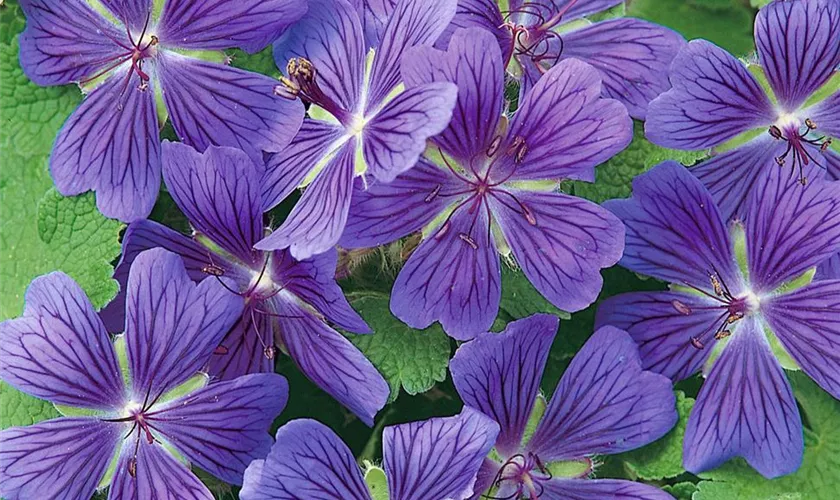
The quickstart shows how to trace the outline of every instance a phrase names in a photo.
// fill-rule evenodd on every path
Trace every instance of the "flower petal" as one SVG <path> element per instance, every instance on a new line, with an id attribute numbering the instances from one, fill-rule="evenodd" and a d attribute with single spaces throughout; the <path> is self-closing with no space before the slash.
<path id="1" fill-rule="evenodd" d="M 383 434 L 383 467 L 388 478 L 389 498 L 393 500 L 421 500 L 435 498 L 445 498 L 455 500 L 464 500 L 472 497 L 475 477 L 485 457 L 493 446 L 498 432 L 498 424 L 478 411 L 465 407 L 460 414 L 452 417 L 434 418 L 423 421 L 385 427 Z"/>
<path id="2" fill-rule="evenodd" d="M 284 408 L 288 398 L 288 384 L 282 376 L 273 373 L 244 375 L 233 380 L 214 383 L 185 396 L 169 402 L 163 407 L 153 407 L 149 419 L 157 430 L 193 463 L 228 483 L 241 484 L 245 469 L 252 460 L 265 457 L 271 449 L 272 441 L 268 430 L 272 422 Z"/>
<path id="3" fill-rule="evenodd" d="M 243 304 L 242 298 L 229 292 L 215 279 L 207 279 L 197 285 L 190 279 L 179 256 L 164 249 L 151 249 L 140 254 L 132 264 L 127 286 L 126 339 L 128 358 L 133 385 L 132 397 L 134 401 L 153 400 L 161 394 L 187 380 L 206 364 L 214 350 L 242 312 Z"/>
<path id="4" fill-rule="evenodd" d="M 499 423 L 500 432 L 494 446 L 502 455 L 508 457 L 518 452 L 529 417 L 539 392 L 540 383 L 551 346 L 559 325 L 558 318 L 547 314 L 540 314 L 509 323 L 501 334 L 486 333 L 460 346 L 450 364 L 453 381 L 458 392 L 465 405 L 479 410 Z"/>
<path id="5" fill-rule="evenodd" d="M 527 153 L 522 162 L 513 166 L 514 170 L 512 180 L 575 179 L 594 181 L 594 167 L 624 149 L 632 139 L 632 122 L 625 107 L 616 100 L 601 98 L 601 78 L 597 70 L 584 62 L 574 59 L 563 60 L 546 72 L 520 102 L 520 106 L 514 117 L 507 135 L 509 141 L 517 137 L 523 138 L 527 147 Z"/>
<path id="6" fill-rule="evenodd" d="M 804 446 L 801 420 L 790 386 L 755 320 L 747 319 L 734 335 L 714 364 L 700 392 L 689 418 L 684 439 L 683 462 L 686 469 L 695 474 L 718 467 L 726 461 L 736 456 L 744 457 L 750 465 L 767 478 L 773 478 L 795 471 L 801 464 Z"/>
<path id="7" fill-rule="evenodd" d="M 200 50 L 218 50 L 239 47 L 249 53 L 258 52 L 276 39 L 281 32 L 303 16 L 307 10 L 306 0 L 238 0 L 234 2 L 223 0 L 211 0 L 196 3 L 190 0 L 166 0 L 157 28 L 158 36 L 163 44 L 183 49 Z"/>
<path id="8" fill-rule="evenodd" d="M 810 117 L 817 126 L 820 131 L 824 132 L 828 135 L 836 138 L 840 137 L 840 90 L 827 98 L 804 111 L 803 114 Z"/>
<path id="9" fill-rule="evenodd" d="M 773 2 L 760 10 L 755 20 L 755 39 L 759 58 L 772 88 L 786 110 L 794 111 L 815 91 L 830 78 L 840 63 L 840 6 L 835 0 L 818 0 L 814 1 Z"/>
<path id="10" fill-rule="evenodd" d="M 533 192 L 506 189 L 492 192 L 491 205 L 495 217 L 520 266 L 529 280 L 541 294 L 561 310 L 573 312 L 586 308 L 597 299 L 603 283 L 599 270 L 616 264 L 621 258 L 624 245 L 624 225 L 612 213 L 592 202 L 561 193 Z"/>
<path id="11" fill-rule="evenodd" d="M 0 495 L 11 500 L 37 498 L 91 498 L 106 470 L 121 437 L 122 426 L 91 418 L 59 418 L 24 427 L 13 427 L 0 431 Z"/>
<path id="12" fill-rule="evenodd" d="M 146 22 L 151 22 L 152 8 L 152 0 L 100 0 L 103 5 L 114 15 L 114 17 L 125 25 L 131 28 L 131 37 L 138 43 L 140 43 L 140 38 L 145 28 L 150 27 Z"/>
<path id="13" fill-rule="evenodd" d="M 327 162 L 323 169 L 304 192 L 301 198 L 282 225 L 254 246 L 261 250 L 274 250 L 288 248 L 295 259 L 302 260 L 334 248 L 344 229 L 351 200 L 355 161 L 354 160 L 356 139 L 351 139 L 340 148 Z"/>
<path id="14" fill-rule="evenodd" d="M 192 58 L 169 51 L 159 53 L 157 58 L 163 97 L 173 126 L 180 140 L 202 151 L 212 145 L 236 147 L 248 153 L 255 163 L 262 164 L 263 160 L 262 151 L 274 152 L 279 151 L 289 144 L 301 126 L 304 114 L 304 105 L 298 100 L 291 100 L 275 95 L 274 91 L 277 81 L 267 76 L 223 65 Z"/>
<path id="15" fill-rule="evenodd" d="M 305 375 L 318 386 L 355 414 L 368 426 L 372 426 L 375 414 L 385 405 L 390 393 L 389 385 L 366 357 L 346 338 L 328 326 L 309 312 L 285 297 L 281 293 L 273 302 L 276 312 L 280 317 L 280 336 L 290 356 Z"/>
<path id="16" fill-rule="evenodd" d="M 23 317 L 0 323 L 0 378 L 23 392 L 60 404 L 96 409 L 109 410 L 120 407 L 123 402 L 124 389 L 116 356 L 107 332 L 81 288 L 64 273 L 55 272 L 33 280 L 26 293 L 26 308 Z"/>
<path id="17" fill-rule="evenodd" d="M 731 288 L 740 287 L 741 283 L 728 231 L 710 195 L 703 185 L 682 166 L 670 160 L 633 179 L 633 197 L 627 200 L 610 200 L 603 204 L 624 222 L 626 229 L 625 252 L 620 264 L 630 270 L 676 284 L 685 284 L 711 291 L 710 275 L 715 272 L 721 281 Z"/>
<path id="18" fill-rule="evenodd" d="M 448 206 L 458 199 L 450 194 L 464 190 L 466 185 L 449 172 L 421 157 L 414 167 L 403 173 L 390 183 L 373 182 L 365 188 L 360 177 L 355 182 L 346 228 L 338 244 L 345 248 L 371 248 L 392 242 L 420 230 L 431 222 Z"/>
<path id="19" fill-rule="evenodd" d="M 621 0 L 550 0 L 550 3 L 553 7 L 552 14 L 563 12 L 562 20 L 568 21 L 585 16 L 601 12 L 621 3 Z M 521 3 L 523 0 L 516 0 Z"/>
<path id="20" fill-rule="evenodd" d="M 762 310 L 764 317 L 785 349 L 802 369 L 824 389 L 836 398 L 840 399 L 840 280 L 832 279 L 813 283 L 790 293 L 778 295 L 762 303 Z"/>
<path id="21" fill-rule="evenodd" d="M 269 154 L 266 163 L 266 169 L 262 182 L 263 211 L 267 211 L 276 206 L 297 189 L 319 162 L 326 159 L 330 150 L 345 134 L 345 128 L 316 120 L 306 118 L 297 134 L 290 144 L 280 152 Z"/>
<path id="22" fill-rule="evenodd" d="M 763 135 L 737 148 L 715 156 L 690 169 L 691 173 L 700 179 L 711 195 L 720 211 L 724 221 L 735 219 L 743 220 L 746 212 L 746 201 L 750 191 L 764 171 L 779 167 L 774 159 L 784 153 L 786 142 L 773 140 L 769 135 Z"/>
<path id="23" fill-rule="evenodd" d="M 243 151 L 231 148 L 211 146 L 202 154 L 188 145 L 164 141 L 162 148 L 162 159 L 164 178 L 170 194 L 197 232 L 207 237 L 226 251 L 250 265 L 261 265 L 262 256 L 251 247 L 263 236 L 262 212 L 260 193 L 262 172 Z"/>
<path id="24" fill-rule="evenodd" d="M 430 47 L 419 47 L 412 50 L 402 65 L 402 74 L 406 84 L 410 88 L 433 82 L 451 82 L 458 86 L 457 102 L 452 114 L 452 119 L 447 128 L 431 140 L 448 154 L 465 164 L 478 154 L 486 152 L 497 132 L 497 126 L 501 118 L 504 101 L 504 65 L 501 52 L 492 48 L 496 42 L 491 33 L 479 28 L 458 30 L 451 38 L 446 52 Z"/>
<path id="25" fill-rule="evenodd" d="M 748 130 L 773 123 L 776 116 L 771 103 L 759 84 L 738 59 L 710 42 L 703 40 L 692 40 L 680 51 L 672 63 L 670 77 L 672 89 L 653 100 L 649 106 L 645 128 L 647 138 L 659 145 L 673 148 L 698 150 L 718 145 Z"/>
<path id="26" fill-rule="evenodd" d="M 371 500 L 370 495 L 354 456 L 348 447 L 330 428 L 319 422 L 308 419 L 295 419 L 278 429 L 275 443 L 265 460 L 255 460 L 246 471 L 244 484 L 239 496 L 243 500 L 269 500 L 303 498 L 315 500 Z"/>
<path id="27" fill-rule="evenodd" d="M 252 373 L 264 373 L 273 372 L 274 366 L 273 360 L 266 357 L 266 347 L 273 345 L 272 332 L 273 327 L 271 317 L 265 314 L 255 312 L 256 305 L 246 305 L 245 310 L 222 340 L 208 362 L 207 373 L 216 380 L 233 380 L 241 376 Z"/>
<path id="28" fill-rule="evenodd" d="M 147 444 L 139 433 L 135 433 L 132 439 L 126 440 L 122 448 L 114 478 L 109 490 L 108 500 L 166 498 L 164 499 L 176 498 L 180 500 L 214 500 L 214 496 L 186 465 L 179 461 L 160 443 Z M 136 471 L 133 476 L 129 471 L 131 467 Z"/>
<path id="29" fill-rule="evenodd" d="M 390 301 L 392 313 L 413 328 L 424 329 L 437 320 L 448 334 L 460 340 L 466 340 L 489 330 L 497 314 L 501 295 L 500 289 L 501 271 L 495 244 L 490 233 L 488 215 L 478 199 L 473 199 L 454 211 L 449 220 L 423 241 L 408 259 L 395 281 Z"/>
<path id="30" fill-rule="evenodd" d="M 818 266 L 813 280 L 840 279 L 840 252 Z"/>
<path id="31" fill-rule="evenodd" d="M 813 166 L 802 171 L 808 181 L 804 187 L 800 182 L 798 173 L 785 168 L 771 168 L 758 179 L 747 202 L 747 216 L 745 221 L 747 252 L 750 280 L 755 292 L 770 292 L 783 283 L 796 277 L 840 251 L 840 184 L 820 179 L 820 169 Z"/>
<path id="32" fill-rule="evenodd" d="M 632 118 L 645 119 L 648 103 L 671 87 L 667 77 L 670 64 L 685 42 L 682 36 L 667 28 L 641 20 L 629 18 L 606 20 L 562 35 L 562 56 L 577 58 L 594 66 L 602 76 L 604 95 L 620 101 L 626 105 Z"/>
<path id="33" fill-rule="evenodd" d="M 414 166 L 426 148 L 427 139 L 443 131 L 450 121 L 458 92 L 458 88 L 454 84 L 446 82 L 435 82 L 407 89 L 385 105 L 367 124 L 362 135 L 363 153 L 368 172 L 379 181 L 391 182 L 400 174 Z"/>
<path id="34" fill-rule="evenodd" d="M 596 331 L 574 358 L 561 379 L 546 411 L 526 449 L 540 457 L 543 462 L 579 458 L 594 454 L 613 454 L 637 448 L 658 439 L 670 430 L 678 419 L 670 380 L 661 375 L 643 370 L 636 345 L 627 333 L 610 326 L 605 326 Z"/>
<path id="35" fill-rule="evenodd" d="M 72 196 L 91 190 L 97 191 L 97 208 L 106 216 L 128 222 L 144 218 L 151 212 L 160 187 L 160 147 L 159 134 L 152 81 L 146 91 L 139 90 L 140 76 L 121 68 L 87 96 L 79 107 L 67 120 L 58 134 L 50 159 L 50 169 L 57 188 L 63 195 Z"/>
<path id="36" fill-rule="evenodd" d="M 502 16 L 498 3 L 494 0 L 458 0 L 456 12 L 450 23 L 435 43 L 436 48 L 444 49 L 450 45 L 452 35 L 462 29 L 479 28 L 494 35 L 500 48 L 501 53 L 506 60 L 510 55 L 513 49 L 511 32 L 503 27 L 505 21 Z M 491 49 L 484 54 L 492 56 L 495 52 Z"/>
<path id="37" fill-rule="evenodd" d="M 365 44 L 361 21 L 357 12 L 346 0 L 308 0 L 309 5 L 307 13 L 293 28 L 288 30 L 274 42 L 273 51 L 275 62 L 278 68 L 285 69 L 290 59 L 297 57 L 302 57 L 312 62 L 316 70 L 318 86 L 325 94 L 345 111 L 356 112 L 361 96 L 365 67 Z"/>
<path id="38" fill-rule="evenodd" d="M 606 479 L 565 479 L 557 478 L 544 483 L 546 496 L 550 498 L 566 498 L 578 500 L 599 500 L 607 498 L 614 500 L 673 500 L 672 496 L 651 485 L 626 480 Z"/>
<path id="39" fill-rule="evenodd" d="M 433 44 L 443 32 L 455 14 L 458 0 L 401 0 L 396 5 L 384 29 L 381 43 L 378 48 L 373 62 L 365 111 L 366 116 L 370 111 L 379 109 L 388 95 L 401 80 L 400 67 L 404 52 L 413 47 Z"/>
<path id="40" fill-rule="evenodd" d="M 39 86 L 62 85 L 90 78 L 113 65 L 117 61 L 130 55 L 131 47 L 125 34 L 81 0 L 69 0 L 58 2 L 50 0 L 22 0 L 20 4 L 26 17 L 26 28 L 20 36 L 20 64 L 27 77 Z"/>

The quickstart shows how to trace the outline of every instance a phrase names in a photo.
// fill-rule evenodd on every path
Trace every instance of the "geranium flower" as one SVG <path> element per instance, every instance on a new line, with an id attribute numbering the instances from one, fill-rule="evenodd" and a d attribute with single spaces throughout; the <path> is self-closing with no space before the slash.
<path id="1" fill-rule="evenodd" d="M 427 47 L 415 50 L 403 64 L 403 74 L 409 88 L 433 81 L 457 82 L 459 94 L 452 122 L 442 134 L 432 139 L 439 164 L 424 160 L 391 183 L 373 183 L 366 187 L 357 180 L 346 231 L 339 244 L 345 248 L 376 247 L 423 229 L 425 237 L 397 277 L 391 298 L 391 309 L 398 318 L 415 328 L 424 328 L 439 320 L 448 334 L 463 340 L 489 329 L 499 309 L 501 274 L 498 253 L 512 254 L 536 288 L 561 310 L 578 311 L 593 303 L 602 286 L 601 269 L 616 264 L 622 253 L 623 227 L 614 216 L 594 203 L 556 191 L 560 179 L 594 180 L 594 167 L 623 149 L 631 141 L 632 125 L 624 105 L 601 97 L 600 77 L 594 68 L 577 60 L 564 60 L 543 76 L 521 103 L 509 126 L 503 116 L 504 65 L 492 33 L 474 27 L 455 33 L 446 52 Z"/>
<path id="2" fill-rule="evenodd" d="M 840 92 L 837 85 L 837 69 L 840 64 L 840 3 L 836 0 L 792 0 L 772 2 L 760 10 L 755 22 L 755 36 L 759 65 L 751 64 L 747 66 L 724 50 L 705 40 L 691 41 L 672 63 L 670 77 L 673 88 L 651 103 L 645 128 L 650 141 L 670 148 L 694 150 L 723 146 L 726 151 L 692 169 L 710 191 L 724 218 L 743 217 L 748 193 L 762 171 L 782 167 L 794 170 L 804 185 L 809 179 L 804 172 L 809 165 L 816 164 L 827 170 L 831 178 L 840 178 L 840 155 L 830 150 L 831 136 L 840 136 Z"/>
<path id="3" fill-rule="evenodd" d="M 574 358 L 561 379 L 547 407 L 539 392 L 540 382 L 559 323 L 555 316 L 539 314 L 509 323 L 502 334 L 486 333 L 460 346 L 450 365 L 456 389 L 466 405 L 479 409 L 499 423 L 500 432 L 492 454 L 485 460 L 476 485 L 476 493 L 487 491 L 485 498 L 503 499 L 536 498 L 623 498 L 668 499 L 672 498 L 655 487 L 624 480 L 589 479 L 594 467 L 590 456 L 619 453 L 645 445 L 664 435 L 676 422 L 675 398 L 669 380 L 661 375 L 643 370 L 636 345 L 627 333 L 608 326 L 596 331 Z"/>
<path id="4" fill-rule="evenodd" d="M 672 291 L 628 293 L 607 299 L 598 310 L 597 325 L 614 325 L 629 332 L 640 347 L 644 367 L 666 375 L 676 381 L 691 376 L 705 366 L 706 378 L 689 419 L 684 442 L 684 466 L 694 474 L 714 468 L 739 455 L 768 479 L 795 471 L 802 461 L 803 435 L 798 408 L 781 366 L 800 367 L 830 394 L 840 398 L 840 280 L 809 281 L 811 268 L 838 252 L 840 245 L 840 184 L 817 179 L 815 165 L 804 170 L 813 181 L 802 187 L 797 176 L 777 168 L 759 177 L 747 202 L 745 221 L 728 227 L 708 190 L 682 166 L 668 161 L 634 180 L 632 199 L 608 201 L 605 205 L 627 225 L 626 249 L 621 264 L 631 270 L 672 283 Z"/>
<path id="5" fill-rule="evenodd" d="M 160 162 L 159 117 L 168 114 L 180 139 L 201 150 L 211 145 L 234 146 L 245 150 L 256 160 L 262 160 L 262 151 L 278 151 L 288 144 L 299 128 L 304 114 L 303 105 L 275 95 L 276 81 L 268 77 L 209 61 L 209 52 L 235 47 L 254 53 L 264 47 L 306 12 L 304 0 L 251 0 L 199 2 L 166 0 L 159 17 L 154 17 L 152 0 L 103 0 L 104 9 L 94 10 L 85 0 L 21 0 L 28 21 L 20 39 L 20 63 L 26 75 L 37 84 L 46 86 L 79 83 L 89 94 L 64 125 L 55 142 L 49 165 L 57 188 L 63 195 L 74 195 L 90 190 L 97 191 L 97 206 L 104 215 L 128 222 L 146 217 L 154 205 L 160 185 Z M 220 62 L 225 55 L 218 53 L 214 55 Z"/>
<path id="6" fill-rule="evenodd" d="M 404 52 L 411 47 L 433 44 L 454 14 L 456 0 L 401 0 L 384 29 L 383 42 L 366 56 L 363 28 L 357 11 L 344 0 L 311 0 L 308 13 L 297 26 L 275 42 L 274 53 L 278 66 L 287 68 L 288 78 L 282 78 L 289 97 L 298 96 L 311 104 L 308 117 L 290 147 L 269 158 L 264 183 L 264 210 L 275 206 L 300 186 L 308 186 L 283 225 L 255 246 L 264 250 L 289 248 L 294 258 L 303 259 L 333 248 L 343 231 L 350 204 L 354 176 L 364 178 L 367 173 L 380 182 L 388 182 L 414 165 L 426 146 L 427 138 L 442 131 L 449 121 L 458 89 L 449 82 L 434 82 L 401 91 L 400 64 Z"/>
<path id="7" fill-rule="evenodd" d="M 264 234 L 260 189 L 263 168 L 253 163 L 245 153 L 231 148 L 209 147 L 203 155 L 186 145 L 164 141 L 162 146 L 163 172 L 168 190 L 193 227 L 195 233 L 189 237 L 152 221 L 138 221 L 129 225 L 123 240 L 123 255 L 114 276 L 124 285 L 135 257 L 147 248 L 162 247 L 181 255 L 191 278 L 197 282 L 223 280 L 230 295 L 245 298 L 245 307 L 237 315 L 237 321 L 217 346 L 208 366 L 209 374 L 224 381 L 248 373 L 273 371 L 277 346 L 285 351 L 307 377 L 370 425 L 376 412 L 384 406 L 389 394 L 389 387 L 381 375 L 351 342 L 332 328 L 327 322 L 352 332 L 370 333 L 370 328 L 350 306 L 334 279 L 337 257 L 335 250 L 304 260 L 296 260 L 286 251 L 263 252 L 251 248 Z M 110 328 L 121 325 L 121 295 L 104 311 Z"/>
<path id="8" fill-rule="evenodd" d="M 198 499 L 213 499 L 211 492 L 189 469 L 186 460 L 227 482 L 240 485 L 246 467 L 253 459 L 265 457 L 272 445 L 268 427 L 285 405 L 289 389 L 284 378 L 275 374 L 255 374 L 204 387 L 206 376 L 196 375 L 242 310 L 243 299 L 226 292 L 223 285 L 211 279 L 196 285 L 190 280 L 179 256 L 158 248 L 137 256 L 128 281 L 125 333 L 114 345 L 84 292 L 73 280 L 59 271 L 35 279 L 27 290 L 23 317 L 0 323 L 0 379 L 22 391 L 54 403 L 67 416 L 0 432 L 0 495 L 9 500 L 40 498 L 90 498 L 96 489 L 110 485 L 109 499 L 186 495 Z"/>
<path id="9" fill-rule="evenodd" d="M 498 425 L 478 411 L 465 407 L 459 415 L 385 427 L 383 431 L 384 472 L 387 478 L 388 498 L 392 500 L 422 500 L 441 499 L 464 500 L 472 497 L 475 479 L 483 458 L 490 450 L 498 432 Z M 373 498 L 351 451 L 330 428 L 314 420 L 300 419 L 287 423 L 276 432 L 276 443 L 265 460 L 256 460 L 248 467 L 240 497 L 244 500 L 288 500 L 300 498 L 313 498 L 353 500 L 369 500 Z"/>

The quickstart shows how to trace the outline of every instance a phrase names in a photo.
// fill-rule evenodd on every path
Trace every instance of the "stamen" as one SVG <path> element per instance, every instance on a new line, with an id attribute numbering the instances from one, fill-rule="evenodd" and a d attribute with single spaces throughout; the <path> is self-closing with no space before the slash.
<path id="1" fill-rule="evenodd" d="M 478 249 L 478 245 L 473 238 L 472 238 L 467 234 L 463 233 L 459 233 L 459 238 L 470 246 L 473 250 L 477 250 Z"/>
<path id="2" fill-rule="evenodd" d="M 274 88 L 275 94 L 285 97 L 291 95 L 297 96 L 328 111 L 347 127 L 354 119 L 353 115 L 345 110 L 320 88 L 317 81 L 317 70 L 311 61 L 302 57 L 290 59 L 286 68 L 288 75 L 288 79 L 280 78 L 281 85 Z"/>
<path id="3" fill-rule="evenodd" d="M 430 194 L 425 197 L 424 200 L 425 203 L 429 203 L 435 199 L 433 198 L 436 198 L 440 191 L 443 185 L 439 184 L 433 189 L 433 190 Z"/>
<path id="4" fill-rule="evenodd" d="M 684 303 L 678 300 L 674 299 L 671 303 L 675 310 L 681 314 L 686 315 L 691 315 L 692 311 L 691 308 Z"/>
<path id="5" fill-rule="evenodd" d="M 768 132 L 773 138 L 779 140 L 783 139 L 783 135 L 781 130 L 776 125 L 772 125 L 769 129 Z"/>
<path id="6" fill-rule="evenodd" d="M 810 130 L 814 130 L 818 127 L 817 126 L 810 118 L 806 118 L 805 123 L 806 127 Z"/>
<path id="7" fill-rule="evenodd" d="M 223 345 L 219 345 L 214 349 L 213 354 L 218 355 L 227 355 L 229 351 L 229 349 Z"/>
<path id="8" fill-rule="evenodd" d="M 492 141 L 486 153 L 487 157 L 493 157 L 498 151 L 501 144 L 501 136 L 497 135 Z"/>
<path id="9" fill-rule="evenodd" d="M 693 336 L 691 337 L 690 338 L 690 342 L 693 347 L 699 350 L 700 350 L 704 349 L 705 345 L 701 342 L 699 338 Z"/>
<path id="10" fill-rule="evenodd" d="M 714 337 L 716 340 L 720 340 L 730 336 L 732 331 L 728 330 L 721 330 L 716 333 Z"/>
<path id="11" fill-rule="evenodd" d="M 212 263 L 203 267 L 202 267 L 201 271 L 204 273 L 220 277 L 224 275 L 224 269 Z"/>
<path id="12" fill-rule="evenodd" d="M 137 461 L 135 457 L 134 457 L 129 460 L 128 467 L 128 472 L 131 478 L 136 478 L 137 472 Z"/>

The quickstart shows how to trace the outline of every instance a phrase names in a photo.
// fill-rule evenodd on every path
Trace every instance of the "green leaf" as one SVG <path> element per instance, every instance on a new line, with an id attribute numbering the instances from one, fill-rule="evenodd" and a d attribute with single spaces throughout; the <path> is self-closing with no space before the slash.
<path id="1" fill-rule="evenodd" d="M 60 416 L 56 409 L 50 403 L 27 395 L 0 381 L 0 429 L 4 429 L 10 427 L 31 425 L 38 422 Z"/>
<path id="2" fill-rule="evenodd" d="M 548 313 L 553 314 L 563 319 L 568 319 L 572 316 L 567 312 L 560 310 L 543 297 L 530 282 L 522 271 L 512 269 L 506 265 L 502 265 L 502 291 L 500 305 L 500 309 L 508 314 L 514 319 L 521 319 L 537 313 Z"/>
<path id="3" fill-rule="evenodd" d="M 365 465 L 364 480 L 367 486 L 372 499 L 375 500 L 388 500 L 389 496 L 387 484 L 387 478 L 383 469 L 368 462 Z"/>
<path id="4" fill-rule="evenodd" d="M 782 499 L 835 499 L 838 494 L 840 463 L 840 428 L 837 424 L 840 413 L 840 403 L 820 388 L 802 372 L 788 373 L 788 375 L 803 412 L 803 420 L 808 424 L 804 431 L 806 444 L 803 463 L 799 470 L 792 474 L 771 480 L 765 479 L 751 468 L 741 459 L 730 461 L 719 468 L 700 475 L 703 480 L 698 485 L 698 491 L 694 496 L 694 500 L 729 500 L 742 499 L 759 500 Z"/>
<path id="5" fill-rule="evenodd" d="M 281 74 L 276 65 L 273 57 L 272 46 L 270 45 L 261 51 L 254 54 L 249 54 L 239 49 L 235 49 L 227 51 L 231 66 L 242 69 L 259 73 L 277 78 Z"/>
<path id="6" fill-rule="evenodd" d="M 679 416 L 679 420 L 673 429 L 660 439 L 642 448 L 625 453 L 619 456 L 625 461 L 625 465 L 638 477 L 649 480 L 675 477 L 685 472 L 682 463 L 682 455 L 683 439 L 689 414 L 695 402 L 694 398 L 689 398 L 681 391 L 676 391 L 676 405 Z"/>
<path id="7" fill-rule="evenodd" d="M 430 390 L 436 382 L 445 381 L 449 357 L 451 351 L 449 338 L 437 323 L 423 330 L 416 330 L 407 326 L 391 314 L 388 295 L 374 292 L 355 292 L 347 295 L 350 302 L 370 326 L 374 333 L 369 335 L 347 335 L 350 340 L 373 364 L 388 382 L 391 389 L 390 401 L 396 400 L 401 386 L 410 396 Z"/>
<path id="8" fill-rule="evenodd" d="M 578 181 L 573 183 L 575 195 L 600 203 L 609 199 L 618 198 L 625 198 L 631 195 L 631 183 L 634 177 L 645 172 L 657 164 L 667 160 L 674 160 L 687 165 L 692 165 L 708 155 L 706 151 L 682 151 L 663 148 L 652 143 L 645 138 L 642 122 L 634 122 L 634 141 L 623 151 L 611 159 L 596 168 L 596 183 L 590 183 Z"/>
<path id="9" fill-rule="evenodd" d="M 23 31 L 25 24 L 25 18 L 22 9 L 16 1 L 11 0 L 4 2 L 0 8 L 0 44 L 9 44 L 17 34 Z"/>
<path id="10" fill-rule="evenodd" d="M 672 485 L 666 485 L 661 489 L 670 494 L 678 500 L 692 500 L 692 496 L 697 490 L 697 485 L 690 482 L 682 482 Z"/>

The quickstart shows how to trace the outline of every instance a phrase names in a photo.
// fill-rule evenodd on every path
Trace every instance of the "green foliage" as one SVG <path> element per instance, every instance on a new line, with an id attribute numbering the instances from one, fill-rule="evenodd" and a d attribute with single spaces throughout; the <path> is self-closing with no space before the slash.
<path id="1" fill-rule="evenodd" d="M 372 292 L 356 292 L 347 295 L 350 302 L 371 327 L 374 333 L 369 335 L 348 335 L 348 337 L 376 367 L 388 382 L 391 389 L 390 401 L 396 400 L 401 386 L 410 396 L 430 390 L 434 384 L 445 379 L 451 349 L 449 338 L 437 323 L 423 330 L 416 330 L 407 326 L 391 314 L 388 295 Z"/>
<path id="2" fill-rule="evenodd" d="M 16 1 L 6 1 L 0 8 L 0 44 L 9 44 L 17 34 L 23 31 L 25 24 L 25 18 L 22 9 Z"/>
<path id="3" fill-rule="evenodd" d="M 697 490 L 697 486 L 691 482 L 681 482 L 673 485 L 665 485 L 662 489 L 678 500 L 692 500 L 692 496 Z"/>
<path id="4" fill-rule="evenodd" d="M 501 311 L 508 314 L 513 319 L 520 319 L 538 313 L 548 313 L 556 315 L 563 319 L 569 319 L 572 315 L 557 308 L 542 296 L 534 287 L 522 271 L 512 269 L 506 265 L 502 265 L 502 292 L 500 306 Z"/>
<path id="5" fill-rule="evenodd" d="M 0 429 L 4 429 L 9 427 L 30 425 L 41 421 L 60 416 L 54 407 L 50 403 L 29 396 L 18 391 L 5 383 L 0 383 Z"/>
<path id="6" fill-rule="evenodd" d="M 264 74 L 269 76 L 276 77 L 281 74 L 275 64 L 271 46 L 269 46 L 256 54 L 249 54 L 239 49 L 234 49 L 226 51 L 230 61 L 231 66 L 246 70 Z"/>
<path id="7" fill-rule="evenodd" d="M 798 471 L 790 475 L 770 480 L 764 478 L 752 469 L 741 459 L 730 461 L 719 468 L 702 474 L 694 500 L 728 500 L 745 499 L 756 500 L 787 499 L 828 500 L 837 498 L 840 485 L 838 474 L 840 470 L 840 429 L 837 424 L 840 413 L 840 403 L 820 388 L 802 372 L 788 373 L 795 395 L 801 406 L 803 419 L 808 424 L 804 431 L 806 444 L 803 463 Z"/>

